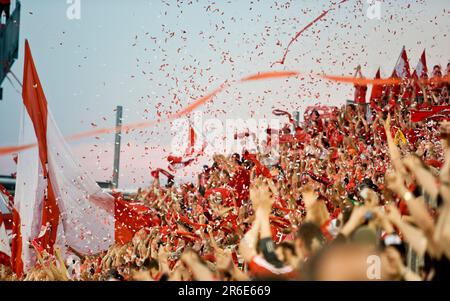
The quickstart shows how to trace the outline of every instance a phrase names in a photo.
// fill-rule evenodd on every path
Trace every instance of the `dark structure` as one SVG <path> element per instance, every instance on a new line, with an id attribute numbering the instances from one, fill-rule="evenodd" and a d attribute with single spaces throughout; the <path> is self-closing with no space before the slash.
<path id="1" fill-rule="evenodd" d="M 114 155 L 113 176 L 112 184 L 113 188 L 118 188 L 120 167 L 120 158 L 121 140 L 122 118 L 123 111 L 123 107 L 121 106 L 117 106 L 116 113 L 116 127 L 115 140 Z"/>
<path id="2" fill-rule="evenodd" d="M 16 5 L 14 10 L 5 24 L 0 24 L 0 88 L 0 100 L 2 99 L 3 93 L 1 86 L 7 74 L 11 68 L 16 59 L 18 58 L 19 42 L 20 16 L 21 4 L 19 0 L 16 0 Z"/>

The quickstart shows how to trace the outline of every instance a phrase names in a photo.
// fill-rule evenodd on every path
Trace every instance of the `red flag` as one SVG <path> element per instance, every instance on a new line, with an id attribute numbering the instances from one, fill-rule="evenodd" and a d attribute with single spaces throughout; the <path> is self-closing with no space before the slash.
<path id="1" fill-rule="evenodd" d="M 191 164 L 195 159 L 193 158 L 188 158 L 186 159 L 182 157 L 172 156 L 174 155 L 169 155 L 167 158 L 167 160 L 169 164 L 168 169 L 173 172 L 174 172 L 178 169 L 185 167 Z"/>
<path id="2" fill-rule="evenodd" d="M 47 191 L 44 200 L 41 226 L 49 229 L 43 237 L 41 242 L 44 247 L 49 253 L 53 253 L 53 246 L 56 240 L 57 228 L 59 220 L 59 210 L 54 193 L 53 188 L 48 175 L 47 136 L 47 116 L 48 112 L 46 99 L 33 59 L 28 41 L 26 41 L 25 48 L 25 55 L 23 85 L 22 96 L 24 104 L 33 123 L 38 142 L 39 150 L 39 155 L 44 174 L 47 180 Z"/>
<path id="3" fill-rule="evenodd" d="M 194 153 L 195 149 L 196 134 L 194 129 L 191 124 L 189 127 L 189 146 L 186 155 L 192 155 Z"/>
<path id="4" fill-rule="evenodd" d="M 159 168 L 158 168 L 152 171 L 151 172 L 152 177 L 156 178 L 154 179 L 159 179 L 160 173 L 161 173 L 167 177 L 169 183 L 174 181 L 174 176 L 167 171 L 163 169 Z"/>
<path id="5" fill-rule="evenodd" d="M 375 109 L 376 108 L 378 107 L 378 103 L 379 103 L 383 95 L 383 85 L 373 85 L 370 98 L 370 107 Z M 380 68 L 378 68 L 377 72 L 374 79 L 380 79 L 381 77 Z"/>
<path id="6" fill-rule="evenodd" d="M 255 164 L 256 176 L 258 176 L 262 175 L 267 178 L 272 178 L 272 176 L 269 169 L 264 165 L 257 159 L 256 154 L 251 154 L 247 152 L 246 151 L 243 155 L 243 158 L 252 162 Z"/>
<path id="7" fill-rule="evenodd" d="M 385 96 L 386 94 L 389 98 L 392 93 L 392 95 L 393 98 L 397 97 L 400 92 L 401 86 L 399 85 L 393 84 L 395 85 L 390 85 L 386 87 L 385 88 Z M 399 77 L 396 72 L 396 70 L 394 70 L 390 78 L 399 78 Z M 387 101 L 391 101 L 393 99 L 390 99 Z"/>
<path id="8" fill-rule="evenodd" d="M 429 118 L 436 120 L 450 120 L 450 106 L 444 106 L 446 105 L 442 106 L 433 106 L 428 109 L 420 110 L 411 110 L 411 121 L 414 122 L 419 122 Z"/>
<path id="9" fill-rule="evenodd" d="M 143 228 L 152 226 L 152 221 L 150 214 L 150 209 L 144 205 L 137 203 L 133 203 L 122 200 L 120 197 L 116 197 L 115 202 L 115 232 L 115 242 L 119 244 L 123 244 L 127 243 L 131 241 L 136 232 L 137 232 Z"/>
<path id="10" fill-rule="evenodd" d="M 56 241 L 57 231 L 59 220 L 59 209 L 57 204 L 53 186 L 51 182 L 48 166 L 48 149 L 47 140 L 49 114 L 46 99 L 33 59 L 28 41 L 25 42 L 25 56 L 24 63 L 22 95 L 24 106 L 33 125 L 38 147 L 38 169 L 41 174 L 37 180 L 40 191 L 36 192 L 34 198 L 19 201 L 13 208 L 13 221 L 12 262 L 13 270 L 20 278 L 23 274 L 24 270 L 23 252 L 28 248 L 29 239 L 34 239 L 33 237 L 29 237 L 30 233 L 22 231 L 23 227 L 31 230 L 34 220 L 30 220 L 28 215 L 26 220 L 22 220 L 21 214 L 33 209 L 26 208 L 42 208 L 40 223 L 41 230 L 46 229 L 45 234 L 39 238 L 39 242 L 49 253 L 53 253 L 53 247 Z M 26 258 L 28 265 L 30 262 L 29 257 Z M 21 242 L 23 238 L 26 242 Z M 25 233 L 25 237 L 21 236 Z"/>

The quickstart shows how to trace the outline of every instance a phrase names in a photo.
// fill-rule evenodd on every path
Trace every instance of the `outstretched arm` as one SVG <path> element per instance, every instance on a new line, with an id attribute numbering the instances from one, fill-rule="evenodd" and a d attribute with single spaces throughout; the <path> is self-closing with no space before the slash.
<path id="1" fill-rule="evenodd" d="M 256 245 L 258 241 L 258 237 L 261 221 L 260 223 L 260 218 L 257 216 L 253 222 L 251 228 L 244 236 L 241 240 L 239 244 L 239 252 L 246 262 L 250 262 L 255 255 L 257 255 L 256 249 Z"/>
<path id="2" fill-rule="evenodd" d="M 401 173 L 401 175 L 406 175 L 406 171 L 405 168 L 402 163 L 401 158 L 401 154 L 399 150 L 395 144 L 391 134 L 391 119 L 390 114 L 389 114 L 385 122 L 384 127 L 387 139 L 388 148 L 391 160 L 395 170 Z"/>
<path id="3" fill-rule="evenodd" d="M 406 241 L 410 244 L 411 248 L 420 256 L 424 255 L 427 248 L 427 239 L 421 230 L 403 221 L 399 212 L 397 208 L 391 205 L 387 209 L 388 213 L 387 217 L 392 223 L 398 227 Z"/>
<path id="4" fill-rule="evenodd" d="M 439 190 L 437 184 L 437 180 L 434 176 L 423 164 L 420 159 L 414 156 L 407 156 L 403 161 L 404 165 L 414 174 L 416 180 L 424 190 L 427 194 L 433 198 L 437 197 Z"/>
<path id="5" fill-rule="evenodd" d="M 422 197 L 417 198 L 404 186 L 402 178 L 398 173 L 391 173 L 386 176 L 387 184 L 388 188 L 393 191 L 405 201 L 408 207 L 408 209 L 416 224 L 421 228 L 428 239 L 432 239 L 435 228 L 433 219 L 429 213 L 426 205 Z"/>

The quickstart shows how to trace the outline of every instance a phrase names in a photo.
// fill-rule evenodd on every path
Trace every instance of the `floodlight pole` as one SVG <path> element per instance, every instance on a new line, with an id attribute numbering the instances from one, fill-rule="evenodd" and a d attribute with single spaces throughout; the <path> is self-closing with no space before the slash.
<path id="1" fill-rule="evenodd" d="M 119 180 L 120 158 L 121 141 L 122 119 L 123 107 L 121 106 L 117 106 L 116 113 L 116 131 L 115 136 L 114 157 L 113 176 L 112 185 L 114 189 L 118 188 Z"/>

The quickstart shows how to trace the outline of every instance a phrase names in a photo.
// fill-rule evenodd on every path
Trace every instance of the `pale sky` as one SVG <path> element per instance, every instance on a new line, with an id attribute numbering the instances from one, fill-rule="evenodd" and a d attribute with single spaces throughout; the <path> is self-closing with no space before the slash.
<path id="1" fill-rule="evenodd" d="M 372 77 L 380 66 L 383 76 L 389 76 L 404 44 L 413 69 L 416 65 L 422 50 L 426 48 L 429 68 L 436 64 L 446 65 L 450 58 L 450 13 L 447 0 L 413 1 L 381 1 L 380 20 L 367 18 L 367 1 L 349 0 L 309 29 L 292 45 L 284 66 L 270 64 L 282 57 L 285 48 L 295 34 L 324 10 L 330 7 L 331 1 L 301 0 L 296 1 L 246 0 L 225 1 L 93 0 L 81 0 L 80 20 L 70 20 L 65 12 L 69 6 L 66 0 L 22 0 L 22 8 L 19 58 L 11 70 L 22 79 L 24 39 L 29 40 L 37 68 L 52 112 L 64 136 L 114 124 L 114 110 L 116 105 L 124 105 L 124 123 L 155 119 L 158 112 L 163 116 L 181 108 L 207 93 L 228 79 L 237 79 L 260 71 L 279 70 L 291 70 L 338 75 L 350 75 L 357 64 L 363 65 L 363 74 Z M 201 108 L 206 118 L 264 118 L 270 116 L 271 109 L 301 110 L 314 103 L 341 104 L 352 97 L 352 87 L 324 82 L 290 79 L 268 81 L 235 86 L 219 94 L 212 102 Z M 170 123 L 137 131 L 123 135 L 121 174 L 121 188 L 141 186 L 150 183 L 149 168 L 168 166 L 162 160 L 170 144 Z M 70 143 L 78 159 L 98 180 L 109 179 L 112 168 L 113 135 Z M 16 145 L 18 138 L 21 98 L 6 79 L 3 84 L 4 96 L 0 104 L 0 146 Z M 15 166 L 11 157 L 1 157 L 0 162 L 0 175 L 14 172 Z M 179 172 L 178 177 L 188 176 Z"/>

